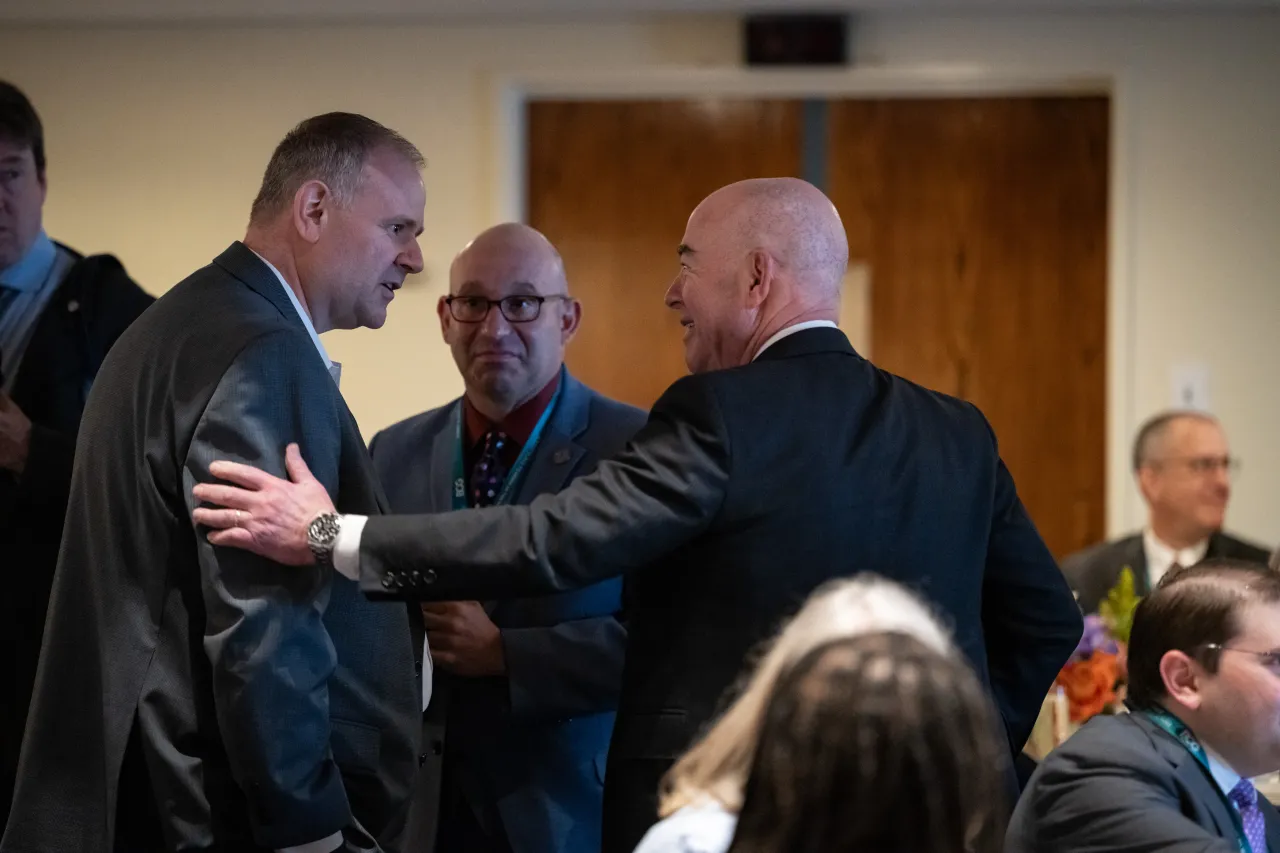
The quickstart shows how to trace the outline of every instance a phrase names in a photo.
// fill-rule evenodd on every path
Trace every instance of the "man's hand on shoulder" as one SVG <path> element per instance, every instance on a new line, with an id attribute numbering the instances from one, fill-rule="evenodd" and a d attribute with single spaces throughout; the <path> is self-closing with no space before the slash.
<path id="1" fill-rule="evenodd" d="M 281 479 L 248 465 L 220 460 L 210 464 L 211 475 L 235 485 L 200 483 L 192 488 L 195 499 L 213 506 L 198 506 L 193 513 L 194 522 L 212 529 L 207 538 L 212 544 L 244 549 L 282 564 L 302 566 L 314 564 L 315 560 L 307 541 L 307 527 L 318 514 L 334 512 L 334 505 L 323 485 L 313 476 L 302 457 L 297 444 L 289 444 L 286 450 L 286 467 L 291 480 Z"/>

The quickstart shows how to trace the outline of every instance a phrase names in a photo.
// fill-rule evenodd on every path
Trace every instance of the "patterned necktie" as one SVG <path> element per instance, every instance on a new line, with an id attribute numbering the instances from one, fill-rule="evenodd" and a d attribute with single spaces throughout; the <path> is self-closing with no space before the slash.
<path id="1" fill-rule="evenodd" d="M 1241 815 L 1243 828 L 1253 853 L 1268 853 L 1264 817 L 1258 805 L 1258 792 L 1249 780 L 1243 778 L 1228 792 L 1228 798 L 1236 807 Z"/>
<path id="2" fill-rule="evenodd" d="M 503 452 L 510 440 L 506 434 L 498 430 L 490 430 L 483 436 L 483 447 L 472 469 L 471 482 L 471 491 L 472 505 L 478 507 L 493 505 L 500 494 L 508 472 L 503 459 Z"/>

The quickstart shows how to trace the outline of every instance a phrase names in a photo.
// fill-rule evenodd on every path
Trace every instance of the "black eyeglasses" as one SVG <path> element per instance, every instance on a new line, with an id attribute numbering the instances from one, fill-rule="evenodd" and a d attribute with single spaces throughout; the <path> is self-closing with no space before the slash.
<path id="1" fill-rule="evenodd" d="M 1280 672 L 1280 650 L 1275 650 L 1264 652 L 1258 652 L 1214 643 L 1204 644 L 1203 648 L 1213 650 L 1217 652 L 1235 652 L 1256 656 L 1265 667 Z"/>
<path id="2" fill-rule="evenodd" d="M 565 295 L 540 296 L 536 295 L 512 295 L 496 300 L 478 296 L 449 295 L 445 298 L 445 302 L 455 320 L 466 323 L 480 323 L 486 318 L 493 305 L 498 305 L 505 319 L 513 323 L 526 323 L 537 319 L 540 315 L 543 303 L 549 300 L 572 300 L 571 296 Z"/>

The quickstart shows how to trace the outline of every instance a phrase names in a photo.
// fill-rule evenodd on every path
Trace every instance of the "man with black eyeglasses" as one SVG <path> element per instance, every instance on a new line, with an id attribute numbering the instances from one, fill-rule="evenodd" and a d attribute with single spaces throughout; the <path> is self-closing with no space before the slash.
<path id="1" fill-rule="evenodd" d="M 1211 559 L 1167 574 L 1135 612 L 1128 652 L 1128 703 L 1131 713 L 1096 717 L 1047 757 L 1033 777 L 1013 813 L 1005 853 L 1077 853 L 1084 850 L 1123 853 L 1280 853 L 1280 815 L 1251 781 L 1280 769 L 1280 575 L 1263 565 L 1239 561 Z"/>
<path id="2" fill-rule="evenodd" d="M 621 622 L 622 579 L 614 577 L 576 591 L 496 602 L 460 601 L 421 605 L 434 665 L 432 701 L 424 716 L 422 767 L 415 792 L 408 849 L 444 853 L 596 853 L 600 847 L 604 766 L 618 701 L 626 639 Z M 437 305 L 442 330 L 465 384 L 463 397 L 392 426 L 375 435 L 369 449 L 394 512 L 440 512 L 469 507 L 528 503 L 538 494 L 556 491 L 618 451 L 644 423 L 645 413 L 597 394 L 573 378 L 563 366 L 565 347 L 579 326 L 582 306 L 570 296 L 560 255 L 542 234 L 513 222 L 483 231 L 457 256 L 450 270 L 450 291 Z"/>
<path id="3" fill-rule="evenodd" d="M 1231 490 L 1231 475 L 1240 462 L 1230 454 L 1224 430 L 1216 418 L 1198 411 L 1170 411 L 1153 416 L 1140 428 L 1133 448 L 1133 466 L 1139 489 L 1149 508 L 1149 519 L 1144 531 L 1091 547 L 1065 558 L 1061 567 L 1085 612 L 1094 612 L 1127 566 L 1132 570 L 1138 595 L 1144 594 L 1172 569 L 1195 564 L 1203 559 L 1221 557 L 1266 564 L 1268 550 L 1222 531 Z"/>

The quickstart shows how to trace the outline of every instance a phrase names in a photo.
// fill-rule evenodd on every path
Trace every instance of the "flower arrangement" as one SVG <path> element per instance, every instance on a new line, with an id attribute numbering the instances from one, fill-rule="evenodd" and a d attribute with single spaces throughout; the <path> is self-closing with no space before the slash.
<path id="1" fill-rule="evenodd" d="M 1100 604 L 1098 613 L 1085 615 L 1083 635 L 1075 651 L 1057 677 L 1055 685 L 1065 697 L 1070 722 L 1077 725 L 1100 713 L 1117 713 L 1123 710 L 1126 679 L 1126 651 L 1135 610 L 1141 598 L 1135 594 L 1134 576 L 1130 567 L 1124 566 L 1117 582 Z"/>

